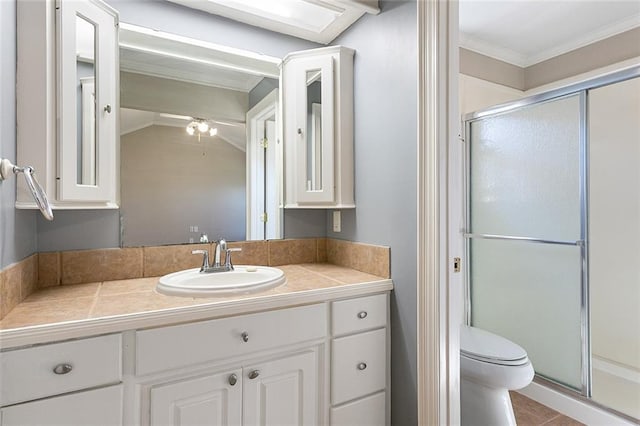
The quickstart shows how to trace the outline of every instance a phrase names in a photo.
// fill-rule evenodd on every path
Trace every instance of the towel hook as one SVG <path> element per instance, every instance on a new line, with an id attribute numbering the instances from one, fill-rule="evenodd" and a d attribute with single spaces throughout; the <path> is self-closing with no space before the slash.
<path id="1" fill-rule="evenodd" d="M 7 179 L 13 174 L 23 173 L 27 184 L 34 198 L 39 209 L 47 220 L 53 220 L 53 215 L 51 207 L 45 192 L 38 182 L 35 176 L 35 171 L 31 166 L 21 167 L 14 165 L 7 159 L 0 158 L 0 181 Z"/>

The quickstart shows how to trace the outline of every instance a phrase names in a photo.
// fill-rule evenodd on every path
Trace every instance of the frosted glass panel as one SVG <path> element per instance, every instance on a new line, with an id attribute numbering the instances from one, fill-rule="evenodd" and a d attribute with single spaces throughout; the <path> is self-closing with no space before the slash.
<path id="1" fill-rule="evenodd" d="M 559 240 L 580 240 L 579 145 L 580 106 L 578 94 L 567 98 L 535 105 L 505 114 L 482 119 L 471 123 L 470 142 L 471 157 L 470 166 L 470 201 L 471 215 L 470 230 L 474 233 L 508 235 Z"/>
<path id="2" fill-rule="evenodd" d="M 485 240 L 475 239 L 470 241 L 472 325 L 488 330 L 512 340 L 524 347 L 532 361 L 536 373 L 577 389 L 581 389 L 581 277 L 580 273 L 581 255 L 579 247 L 496 240 Z"/>

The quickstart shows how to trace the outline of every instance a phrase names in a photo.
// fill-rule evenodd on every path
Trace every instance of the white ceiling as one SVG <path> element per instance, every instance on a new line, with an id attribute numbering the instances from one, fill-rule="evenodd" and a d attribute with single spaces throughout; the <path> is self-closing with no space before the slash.
<path id="1" fill-rule="evenodd" d="M 249 92 L 265 77 L 278 78 L 280 59 L 242 50 L 227 47 L 127 24 L 121 22 L 119 31 L 120 59 L 120 70 L 125 71 L 230 89 Z"/>
<path id="2" fill-rule="evenodd" d="M 328 44 L 353 23 L 366 13 L 376 14 L 380 12 L 377 0 L 225 0 L 168 0 L 178 4 L 228 18 L 254 26 L 324 44 Z"/>
<path id="3" fill-rule="evenodd" d="M 460 0 L 460 45 L 465 48 L 522 67 L 527 67 L 559 55 L 631 29 L 640 26 L 640 0 L 534 0 L 507 0 L 497 1 L 475 0 Z"/>

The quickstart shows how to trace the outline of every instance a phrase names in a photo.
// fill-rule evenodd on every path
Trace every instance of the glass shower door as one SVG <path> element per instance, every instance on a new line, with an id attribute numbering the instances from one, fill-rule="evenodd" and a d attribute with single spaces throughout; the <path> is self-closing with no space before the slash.
<path id="1" fill-rule="evenodd" d="M 588 337 L 586 332 L 586 259 L 585 174 L 584 94 L 580 93 L 539 103 L 535 103 L 502 112 L 475 117 L 467 121 L 468 165 L 468 187 L 467 244 L 470 263 L 469 278 L 470 324 L 509 338 L 525 348 L 537 374 L 584 393 L 588 393 Z"/>

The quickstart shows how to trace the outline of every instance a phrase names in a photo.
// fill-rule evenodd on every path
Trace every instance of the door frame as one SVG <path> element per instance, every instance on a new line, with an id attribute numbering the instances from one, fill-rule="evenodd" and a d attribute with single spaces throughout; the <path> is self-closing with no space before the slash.
<path id="1" fill-rule="evenodd" d="M 453 220 L 449 217 L 461 200 L 461 194 L 455 194 L 456 185 L 455 174 L 459 171 L 460 127 L 458 108 L 458 5 L 456 1 L 435 0 L 419 1 L 417 6 L 418 62 L 418 187 L 417 308 L 417 342 L 418 422 L 422 425 L 447 425 L 460 423 L 459 351 L 459 327 L 462 321 L 462 274 L 453 271 L 453 257 L 462 257 L 460 224 L 457 218 Z"/>
<path id="2" fill-rule="evenodd" d="M 247 134 L 246 163 L 246 240 L 255 239 L 256 229 L 261 225 L 264 229 L 264 224 L 261 220 L 261 213 L 268 213 L 268 220 L 274 220 L 275 235 L 282 236 L 282 220 L 280 211 L 265 212 L 264 176 L 265 162 L 265 151 L 262 147 L 262 138 L 261 131 L 264 132 L 265 123 L 270 117 L 275 116 L 276 128 L 276 139 L 278 139 L 278 129 L 280 121 L 279 96 L 279 89 L 274 89 L 246 113 L 246 130 Z M 276 187 L 279 192 L 282 185 L 277 183 Z M 272 143 L 277 146 L 278 141 L 274 139 Z M 276 193 L 276 199 L 280 201 L 280 195 Z M 264 230 L 260 239 L 265 239 Z M 278 163 L 276 169 L 281 168 Z M 276 163 L 278 157 L 276 153 Z M 281 176 L 276 178 L 280 180 Z"/>

